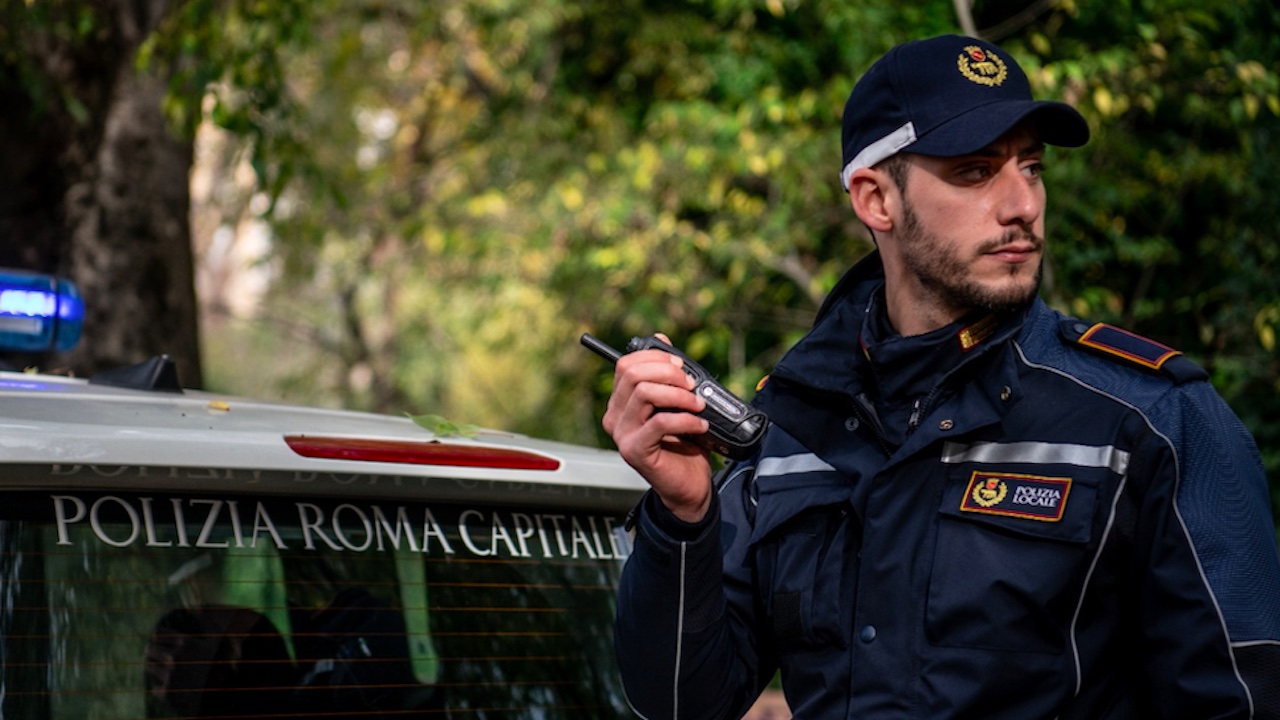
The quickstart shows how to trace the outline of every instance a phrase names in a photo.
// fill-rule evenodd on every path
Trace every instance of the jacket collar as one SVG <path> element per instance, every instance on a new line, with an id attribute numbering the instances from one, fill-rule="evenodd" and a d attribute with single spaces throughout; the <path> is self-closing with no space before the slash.
<path id="1" fill-rule="evenodd" d="M 867 307 L 874 293 L 883 285 L 885 276 L 878 250 L 873 252 L 850 268 L 828 295 L 820 309 L 810 332 L 788 351 L 779 362 L 769 379 L 780 379 L 815 391 L 840 393 L 852 397 L 860 392 L 860 383 L 856 367 L 861 350 L 860 341 Z M 768 394 L 768 383 L 761 392 Z"/>
<path id="2" fill-rule="evenodd" d="M 775 393 L 779 391 L 774 382 L 807 394 L 838 394 L 847 398 L 855 398 L 863 392 L 863 380 L 858 368 L 864 361 L 861 339 L 866 319 L 866 310 L 874 295 L 882 287 L 885 277 L 879 251 L 874 251 L 853 266 L 840 280 L 825 300 L 809 333 L 784 355 L 757 396 L 757 403 L 766 409 Z M 1044 310 L 1043 305 L 1038 298 L 1023 312 L 1014 317 L 1006 317 L 961 364 L 967 365 L 988 354 L 995 348 L 1004 346 L 1021 331 L 1028 313 L 1034 315 Z"/>

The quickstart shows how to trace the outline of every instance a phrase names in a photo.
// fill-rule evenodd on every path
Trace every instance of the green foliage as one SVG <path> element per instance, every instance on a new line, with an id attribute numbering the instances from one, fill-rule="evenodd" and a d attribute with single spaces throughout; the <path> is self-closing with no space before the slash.
<path id="1" fill-rule="evenodd" d="M 192 0 L 156 47 L 188 69 L 188 83 L 213 83 L 211 118 L 249 140 L 262 188 L 269 194 L 278 276 L 254 353 L 283 360 L 258 372 L 298 399 L 400 411 L 412 407 L 542 436 L 604 443 L 597 424 L 609 386 L 608 367 L 575 344 L 586 329 L 615 344 L 660 329 L 744 395 L 806 328 L 823 295 L 871 245 L 839 189 L 839 118 L 851 82 L 882 52 L 899 41 L 957 29 L 952 2 L 888 3 L 871 0 L 608 0 L 458 0 L 448 3 Z M 1051 303 L 1078 315 L 1119 323 L 1185 350 L 1211 370 L 1213 380 L 1258 436 L 1272 480 L 1280 478 L 1277 255 L 1277 132 L 1280 119 L 1280 9 L 1265 0 L 1212 4 L 1197 0 L 1065 0 L 1043 3 L 979 0 L 973 16 L 1027 66 L 1039 94 L 1079 106 L 1095 132 L 1089 147 L 1050 155 Z"/>
<path id="2" fill-rule="evenodd" d="M 167 14 L 161 27 L 140 49 L 136 62 L 139 68 L 163 68 L 167 73 L 171 90 L 165 110 L 183 135 L 192 136 L 198 123 L 208 121 L 241 137 L 252 150 L 252 164 L 262 190 L 276 198 L 298 173 L 305 174 L 304 181 L 334 197 L 341 193 L 313 171 L 321 170 L 310 161 L 310 152 L 300 131 L 299 87 L 290 87 L 287 64 L 314 39 L 311 32 L 316 14 L 325 12 L 326 3 L 303 0 L 187 0 Z"/>
<path id="3" fill-rule="evenodd" d="M 51 116 L 66 115 L 79 125 L 87 124 L 94 102 L 106 94 L 106 87 L 80 87 L 80 78 L 66 76 L 67 68 L 73 67 L 79 58 L 108 56 L 114 50 L 110 33 L 104 28 L 103 9 L 90 4 L 65 0 L 50 0 L 46 2 L 7 2 L 0 6 L 0 90 L 20 90 L 23 100 L 29 104 L 33 122 L 46 121 Z M 55 66 L 44 59 L 52 54 L 63 61 Z"/>
<path id="4" fill-rule="evenodd" d="M 417 425 L 425 429 L 437 437 L 475 437 L 481 429 L 477 426 L 468 424 L 459 424 L 448 420 L 440 415 L 428 414 L 424 415 L 409 415 L 410 419 Z"/>
<path id="5" fill-rule="evenodd" d="M 1280 253 L 1269 229 L 1277 223 L 1276 137 L 1280 129 L 1280 10 L 1273 3 L 1253 2 L 1212 5 L 1183 0 L 1163 3 L 1068 4 L 1006 44 L 1019 55 L 1040 62 L 1039 80 L 1048 88 L 1058 88 L 1089 117 L 1095 136 L 1086 149 L 1055 153 L 1050 170 L 1054 279 L 1050 294 L 1056 304 L 1079 315 L 1119 323 L 1185 351 L 1211 372 L 1213 382 L 1255 433 L 1280 503 L 1280 418 L 1275 411 L 1280 384 L 1280 359 L 1275 342 L 1280 286 L 1276 282 Z"/>

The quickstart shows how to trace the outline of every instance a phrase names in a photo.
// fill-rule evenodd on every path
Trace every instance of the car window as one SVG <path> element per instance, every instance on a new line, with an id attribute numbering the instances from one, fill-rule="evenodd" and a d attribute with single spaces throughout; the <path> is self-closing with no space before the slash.
<path id="1" fill-rule="evenodd" d="M 139 486 L 123 474 L 118 491 L 26 490 L 0 493 L 0 637 L 0 717 L 71 719 L 258 717 L 587 719 L 630 717 L 614 665 L 611 631 L 617 576 L 630 548 L 619 517 L 604 511 L 499 503 L 442 503 L 361 498 L 356 491 L 340 498 L 128 491 Z M 47 471 L 7 467 L 7 485 L 34 488 L 50 485 Z"/>

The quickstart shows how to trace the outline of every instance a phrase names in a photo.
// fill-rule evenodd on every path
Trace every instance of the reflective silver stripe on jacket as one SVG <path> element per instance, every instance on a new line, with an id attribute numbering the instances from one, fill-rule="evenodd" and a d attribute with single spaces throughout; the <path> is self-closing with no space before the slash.
<path id="1" fill-rule="evenodd" d="M 761 460 L 756 468 L 756 477 L 767 477 L 801 473 L 835 471 L 834 467 L 813 453 L 804 453 L 781 457 L 768 457 Z"/>
<path id="2" fill-rule="evenodd" d="M 1121 475 L 1126 473 L 1130 454 L 1113 446 L 1094 446 L 1060 443 L 1026 442 L 1005 443 L 983 442 L 967 444 L 949 442 L 944 444 L 942 462 L 949 464 L 969 462 L 991 464 L 1023 463 L 1030 464 L 1064 464 L 1082 467 L 1096 467 L 1107 468 Z"/>

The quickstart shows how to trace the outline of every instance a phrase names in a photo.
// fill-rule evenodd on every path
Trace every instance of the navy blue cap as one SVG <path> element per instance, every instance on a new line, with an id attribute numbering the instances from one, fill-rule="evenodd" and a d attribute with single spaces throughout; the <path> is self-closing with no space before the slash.
<path id="1" fill-rule="evenodd" d="M 850 176 L 858 169 L 874 165 L 902 151 L 934 156 L 952 157 L 974 152 L 991 144 L 1024 119 L 1033 116 L 1043 143 L 1076 148 L 1089 140 L 1089 127 L 1080 113 L 1066 103 L 1034 100 L 1028 79 L 1011 55 L 993 44 L 970 37 L 949 35 L 899 44 L 882 57 L 858 80 L 845 105 L 842 134 L 843 154 L 842 184 L 847 191 Z"/>

